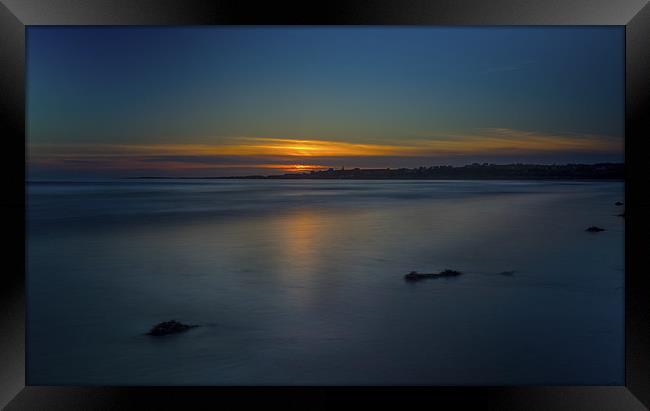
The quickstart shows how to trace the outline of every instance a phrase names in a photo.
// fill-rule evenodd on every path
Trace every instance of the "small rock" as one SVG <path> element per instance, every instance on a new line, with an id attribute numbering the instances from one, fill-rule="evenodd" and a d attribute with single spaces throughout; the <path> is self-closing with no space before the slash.
<path id="1" fill-rule="evenodd" d="M 415 271 L 411 271 L 410 273 L 405 275 L 404 278 L 407 281 L 418 281 L 427 278 L 432 278 L 451 277 L 460 275 L 463 273 L 458 271 L 449 269 L 446 269 L 438 273 L 419 273 Z"/>
<path id="2" fill-rule="evenodd" d="M 516 271 L 503 271 L 498 274 L 505 276 L 510 276 L 514 275 Z"/>
<path id="3" fill-rule="evenodd" d="M 584 231 L 593 232 L 601 232 L 606 230 L 604 229 L 596 226 L 592 226 L 588 228 Z"/>
<path id="4" fill-rule="evenodd" d="M 186 331 L 190 329 L 199 326 L 197 325 L 190 325 L 184 324 L 174 320 L 162 322 L 153 327 L 147 334 L 154 336 L 159 336 L 178 333 Z"/>
<path id="5" fill-rule="evenodd" d="M 618 200 L 615 204 L 616 206 L 620 206 L 624 205 L 624 203 L 619 201 Z"/>

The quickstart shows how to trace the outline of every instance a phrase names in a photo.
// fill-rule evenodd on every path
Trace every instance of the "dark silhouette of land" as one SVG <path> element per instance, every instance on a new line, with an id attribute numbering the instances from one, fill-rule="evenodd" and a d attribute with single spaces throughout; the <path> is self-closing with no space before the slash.
<path id="1" fill-rule="evenodd" d="M 159 179 L 169 178 L 208 179 L 346 179 L 361 180 L 402 179 L 411 180 L 415 179 L 434 180 L 459 179 L 514 180 L 536 179 L 581 180 L 624 180 L 624 163 L 546 165 L 534 164 L 508 164 L 502 165 L 483 163 L 474 163 L 463 166 L 454 166 L 444 165 L 414 168 L 405 168 L 363 169 L 359 168 L 347 169 L 343 168 L 314 171 L 299 173 L 290 173 L 279 175 L 256 175 L 221 177 L 136 177 Z"/>

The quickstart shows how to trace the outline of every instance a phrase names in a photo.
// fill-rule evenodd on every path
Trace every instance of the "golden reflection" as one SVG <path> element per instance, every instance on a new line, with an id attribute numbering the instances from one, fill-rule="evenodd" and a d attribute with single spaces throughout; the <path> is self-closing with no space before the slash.
<path id="1" fill-rule="evenodd" d="M 278 240 L 285 252 L 286 259 L 293 268 L 299 270 L 311 269 L 318 266 L 319 252 L 319 243 L 328 237 L 327 227 L 322 217 L 317 211 L 311 210 L 299 210 L 286 215 L 277 220 L 280 225 L 277 229 Z"/>
<path id="2" fill-rule="evenodd" d="M 274 232 L 277 239 L 279 258 L 281 266 L 277 271 L 285 285 L 288 298 L 301 305 L 306 305 L 310 303 L 313 297 L 312 292 L 315 278 L 324 261 L 321 244 L 330 240 L 330 233 L 328 227 L 332 226 L 322 214 L 313 210 L 297 210 L 274 220 Z"/>

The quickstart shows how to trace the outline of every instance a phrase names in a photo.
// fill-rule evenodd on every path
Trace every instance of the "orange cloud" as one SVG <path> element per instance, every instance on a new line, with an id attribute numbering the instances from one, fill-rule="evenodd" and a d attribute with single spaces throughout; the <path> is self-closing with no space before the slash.
<path id="1" fill-rule="evenodd" d="M 622 151 L 622 140 L 606 136 L 563 133 L 546 133 L 500 128 L 490 128 L 471 133 L 459 134 L 433 135 L 427 138 L 415 139 L 404 139 L 396 137 L 398 144 L 358 143 L 314 139 L 308 140 L 304 139 L 245 137 L 228 138 L 225 143 L 215 144 L 54 144 L 47 145 L 41 144 L 29 146 L 34 153 L 46 152 L 51 156 L 65 156 L 72 154 L 79 156 L 139 156 L 143 155 L 156 156 L 165 155 L 220 156 L 266 156 L 325 157 L 367 156 L 417 156 L 440 153 L 449 154 L 480 153 L 486 151 L 524 152 L 547 151 Z"/>
<path id="2" fill-rule="evenodd" d="M 99 159 L 88 159 L 84 160 L 74 159 L 62 160 L 64 159 L 39 159 L 31 163 L 41 166 L 63 169 L 74 170 L 86 167 L 98 170 L 199 170 L 236 169 L 270 169 L 281 170 L 287 172 L 302 172 L 329 168 L 329 166 L 313 164 L 259 164 L 253 163 L 239 164 L 219 164 L 195 162 L 171 161 L 161 161 L 151 162 L 138 159 L 125 158 L 121 159 L 112 159 L 103 158 Z"/>
<path id="3" fill-rule="evenodd" d="M 557 152 L 623 152 L 623 139 L 605 136 L 563 133 L 545 133 L 504 128 L 479 129 L 471 133 L 438 135 L 417 139 L 394 139 L 400 144 L 360 143 L 312 139 L 268 138 L 254 137 L 235 137 L 224 139 L 218 144 L 36 144 L 28 146 L 29 163 L 55 167 L 72 168 L 82 165 L 95 168 L 120 169 L 162 169 L 266 168 L 301 171 L 325 168 L 329 166 L 314 163 L 324 158 L 351 157 L 434 157 L 483 154 L 490 155 L 509 155 Z"/>
<path id="4" fill-rule="evenodd" d="M 282 156 L 305 157 L 315 156 L 330 157 L 380 155 L 392 155 L 405 147 L 396 145 L 368 144 L 360 144 L 321 140 L 303 140 L 268 138 L 252 138 L 245 137 L 229 139 L 230 143 L 214 144 L 152 144 L 148 145 L 134 144 L 83 144 L 67 145 L 63 144 L 45 145 L 32 145 L 33 153 L 47 152 L 53 156 L 66 156 L 72 153 L 81 156 L 139 156 L 143 155 L 156 156 L 172 155 L 213 156 Z"/>

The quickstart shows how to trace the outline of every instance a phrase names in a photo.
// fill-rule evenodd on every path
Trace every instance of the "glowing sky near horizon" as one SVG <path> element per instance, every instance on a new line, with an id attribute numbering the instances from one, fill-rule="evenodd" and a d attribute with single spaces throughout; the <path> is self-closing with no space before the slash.
<path id="1" fill-rule="evenodd" d="M 335 167 L 410 167 L 478 162 L 526 162 L 549 163 L 623 161 L 624 121 L 624 33 L 621 27 L 416 28 L 380 27 L 263 28 L 229 27 L 159 28 L 29 27 L 27 39 L 27 120 L 28 170 L 32 178 L 155 175 L 222 175 L 267 174 Z"/>

